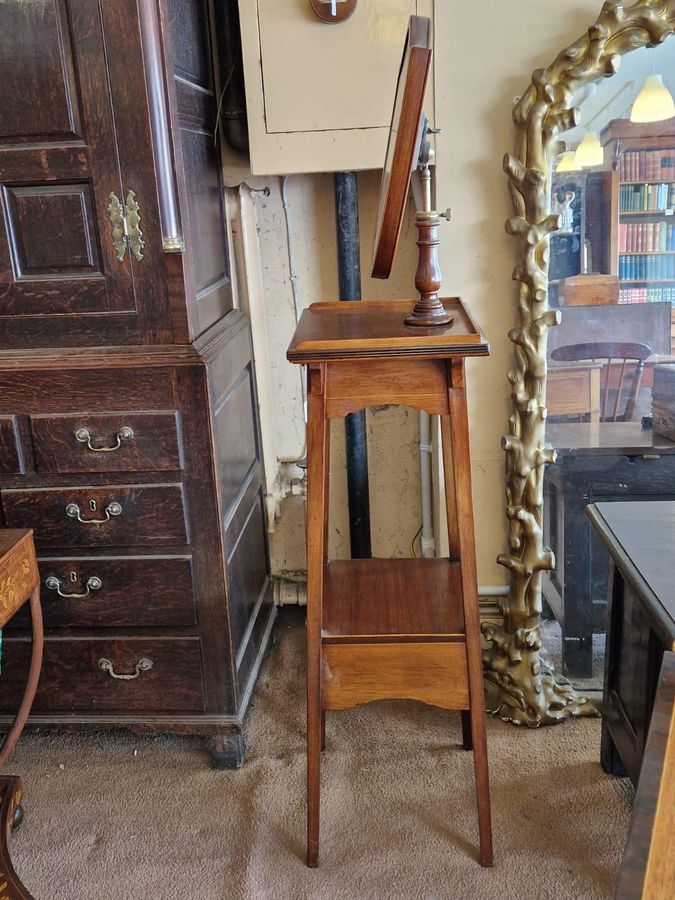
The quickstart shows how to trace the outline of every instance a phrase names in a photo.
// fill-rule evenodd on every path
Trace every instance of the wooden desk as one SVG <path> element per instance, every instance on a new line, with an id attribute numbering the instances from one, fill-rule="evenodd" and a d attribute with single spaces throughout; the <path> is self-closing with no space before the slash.
<path id="1" fill-rule="evenodd" d="M 640 900 L 644 897 L 653 900 L 671 900 L 675 895 L 675 856 L 672 843 L 675 832 L 675 653 L 667 651 L 664 655 L 636 797 L 634 803 L 629 832 L 615 895 L 616 900 Z"/>
<path id="2" fill-rule="evenodd" d="M 546 468 L 544 487 L 544 522 L 545 542 L 555 551 L 556 569 L 543 578 L 543 596 L 561 625 L 563 635 L 563 672 L 570 677 L 590 677 L 592 668 L 592 634 L 604 632 L 607 600 L 607 575 L 606 556 L 584 513 L 585 506 L 594 502 L 620 500 L 675 499 L 675 443 L 642 428 L 639 422 L 622 423 L 574 424 L 550 425 L 547 430 L 547 442 L 558 451 L 558 462 Z"/>
<path id="3" fill-rule="evenodd" d="M 4 628 L 7 623 L 26 602 L 30 602 L 33 632 L 33 638 L 30 670 L 23 697 L 15 720 L 0 750 L 0 767 L 4 766 L 11 754 L 26 723 L 37 688 L 42 660 L 43 642 L 43 632 L 39 590 L 39 577 L 34 547 L 32 530 L 18 530 L 0 529 L 0 629 Z M 0 776 L 0 886 L 0 897 L 4 900 L 31 900 L 32 896 L 22 885 L 12 866 L 8 844 L 12 829 L 22 818 L 22 782 L 17 776 Z M 2 690 L 2 679 L 0 675 L 0 690 Z"/>
<path id="4" fill-rule="evenodd" d="M 637 785 L 664 651 L 675 649 L 675 502 L 670 501 L 598 503 L 588 507 L 587 515 L 600 539 L 609 552 L 609 584 L 601 756 L 603 770 L 617 774 L 628 774 Z"/>

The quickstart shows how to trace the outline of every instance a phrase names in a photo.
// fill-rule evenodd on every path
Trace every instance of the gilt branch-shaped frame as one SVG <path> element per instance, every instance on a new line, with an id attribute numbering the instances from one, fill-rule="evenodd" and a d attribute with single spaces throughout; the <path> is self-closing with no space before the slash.
<path id="1" fill-rule="evenodd" d="M 622 55 L 642 47 L 660 44 L 675 31 L 675 0 L 642 0 L 629 4 L 605 1 L 596 23 L 546 68 L 534 71 L 530 85 L 514 106 L 513 117 L 516 128 L 516 150 L 503 159 L 515 212 L 507 221 L 506 229 L 518 242 L 517 263 L 512 277 L 519 283 L 518 325 L 508 333 L 515 349 L 515 367 L 508 373 L 513 404 L 509 433 L 501 442 L 506 454 L 506 514 L 509 521 L 509 550 L 497 559 L 511 574 L 509 594 L 502 603 L 503 626 L 486 622 L 482 629 L 490 647 L 483 653 L 488 709 L 504 719 L 532 727 L 559 722 L 570 716 L 597 715 L 596 707 L 541 661 L 542 572 L 555 568 L 553 553 L 543 544 L 543 467 L 555 461 L 555 451 L 545 444 L 548 329 L 558 324 L 560 312 L 548 306 L 548 259 L 550 235 L 559 228 L 559 218 L 550 212 L 550 172 L 552 159 L 562 149 L 559 135 L 578 123 L 578 111 L 571 106 L 572 98 L 581 87 L 616 73 Z"/>

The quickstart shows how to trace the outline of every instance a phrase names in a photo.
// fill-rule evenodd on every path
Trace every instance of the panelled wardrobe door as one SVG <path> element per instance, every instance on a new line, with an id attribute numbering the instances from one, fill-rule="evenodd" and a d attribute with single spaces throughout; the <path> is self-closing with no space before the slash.
<path id="1" fill-rule="evenodd" d="M 97 0 L 43 0 L 39 3 L 9 0 L 0 3 L 0 343 L 1 349 L 139 342 L 131 253 L 143 254 L 133 186 L 125 184 L 119 169 L 107 58 L 116 48 L 103 33 L 101 11 Z M 109 9 L 121 0 L 105 0 Z M 142 233 L 144 209 L 140 208 L 140 229 Z"/>
<path id="2" fill-rule="evenodd" d="M 160 5 L 162 30 L 164 35 L 167 76 L 172 77 L 169 92 L 174 150 L 178 164 L 177 171 L 182 221 L 188 237 L 184 257 L 186 298 L 191 338 L 195 339 L 232 310 L 233 300 L 226 235 L 220 153 L 214 137 L 216 130 L 217 99 L 212 60 L 209 5 L 205 0 L 165 0 Z M 222 72 L 222 80 L 231 77 L 231 73 Z"/>

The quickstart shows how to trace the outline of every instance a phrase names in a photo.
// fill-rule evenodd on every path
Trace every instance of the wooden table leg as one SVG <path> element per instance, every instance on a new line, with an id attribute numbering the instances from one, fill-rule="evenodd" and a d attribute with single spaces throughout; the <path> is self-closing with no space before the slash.
<path id="1" fill-rule="evenodd" d="M 39 586 L 32 591 L 30 598 L 30 605 L 32 621 L 32 651 L 31 662 L 28 679 L 21 704 L 17 715 L 0 751 L 0 768 L 5 765 L 12 753 L 23 730 L 29 715 L 38 685 L 41 669 L 44 639 L 42 613 L 40 602 Z"/>
<path id="2" fill-rule="evenodd" d="M 594 615 L 592 586 L 593 582 L 594 556 L 592 546 L 597 539 L 585 515 L 585 507 L 589 501 L 589 482 L 587 477 L 568 472 L 562 472 L 565 479 L 564 498 L 564 582 L 561 593 L 563 597 L 562 634 L 562 670 L 564 675 L 571 678 L 591 678 L 592 672 L 593 634 Z"/>
<path id="3" fill-rule="evenodd" d="M 449 421 L 443 430 L 444 442 L 448 437 L 448 424 L 452 439 L 452 473 L 445 472 L 446 483 L 451 478 L 451 490 L 448 494 L 448 523 L 458 536 L 460 554 L 469 683 L 471 733 L 473 746 L 480 839 L 480 861 L 482 866 L 492 866 L 493 856 L 483 678 L 479 615 L 474 524 L 473 517 L 468 419 L 463 360 L 453 360 L 447 367 L 449 386 Z M 450 505 L 454 498 L 454 510 Z"/>
<path id="4" fill-rule="evenodd" d="M 322 742 L 321 667 L 321 629 L 323 590 L 323 574 L 327 536 L 329 448 L 329 422 L 326 418 L 325 387 L 325 365 L 308 370 L 309 394 L 308 400 L 307 455 L 308 480 L 307 501 L 307 639 L 307 866 L 314 867 L 318 866 L 319 852 L 320 802 L 320 757 Z"/>
<path id="5" fill-rule="evenodd" d="M 19 879 L 12 865 L 9 850 L 9 844 L 16 819 L 16 815 L 21 806 L 23 795 L 21 780 L 15 776 L 0 776 L 0 897 L 4 900 L 34 900 L 33 895 L 28 892 Z"/>

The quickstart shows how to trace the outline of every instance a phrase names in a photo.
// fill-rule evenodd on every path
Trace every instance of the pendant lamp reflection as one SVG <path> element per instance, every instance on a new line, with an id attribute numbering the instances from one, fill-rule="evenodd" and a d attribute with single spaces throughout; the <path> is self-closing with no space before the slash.
<path id="1" fill-rule="evenodd" d="M 564 151 L 561 157 L 556 168 L 556 173 L 574 172 L 579 170 L 579 166 L 576 164 L 575 159 L 576 154 L 574 150 Z"/>
<path id="2" fill-rule="evenodd" d="M 604 162 L 604 151 L 597 133 L 588 130 L 577 148 L 575 155 L 575 164 L 577 168 L 589 168 L 602 166 Z"/>
<path id="3" fill-rule="evenodd" d="M 630 116 L 630 121 L 636 123 L 649 123 L 661 121 L 675 117 L 675 104 L 672 96 L 664 84 L 662 75 L 652 75 L 646 77 L 644 84 L 633 105 Z"/>

